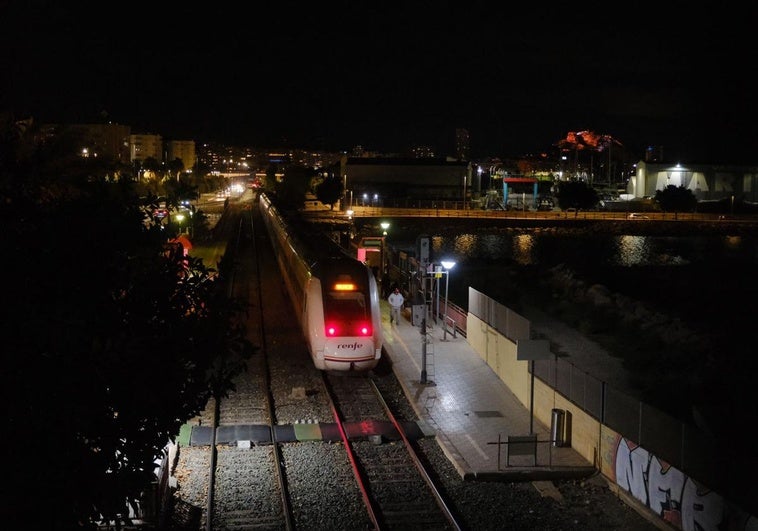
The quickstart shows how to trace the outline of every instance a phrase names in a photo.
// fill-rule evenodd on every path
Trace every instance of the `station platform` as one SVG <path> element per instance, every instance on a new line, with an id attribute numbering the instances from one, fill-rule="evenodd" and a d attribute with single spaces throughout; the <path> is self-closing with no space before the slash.
<path id="1" fill-rule="evenodd" d="M 389 303 L 382 301 L 382 322 L 384 333 L 384 348 L 393 370 L 421 421 L 432 430 L 443 450 L 463 479 L 518 481 L 534 481 L 590 477 L 598 472 L 596 468 L 571 447 L 554 445 L 551 440 L 550 428 L 533 417 L 528 407 L 521 403 L 505 384 L 468 343 L 465 337 L 445 332 L 441 325 L 427 324 L 427 342 L 425 346 L 420 326 L 414 326 L 406 315 L 399 324 L 389 324 Z M 428 358 L 425 367 L 422 361 L 424 352 Z"/>

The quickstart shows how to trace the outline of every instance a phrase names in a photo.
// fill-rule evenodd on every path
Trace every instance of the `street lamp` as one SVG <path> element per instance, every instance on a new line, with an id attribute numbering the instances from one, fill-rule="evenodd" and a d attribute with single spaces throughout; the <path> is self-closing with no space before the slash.
<path id="1" fill-rule="evenodd" d="M 445 270 L 446 275 L 446 279 L 445 304 L 443 318 L 443 340 L 446 340 L 447 328 L 447 318 L 448 300 L 448 296 L 449 278 L 450 270 L 455 266 L 456 262 L 447 260 L 445 261 L 441 261 L 441 264 Z"/>
<path id="2" fill-rule="evenodd" d="M 466 196 L 467 174 L 463 174 L 463 210 L 466 210 Z"/>
<path id="3" fill-rule="evenodd" d="M 380 226 L 383 232 L 382 238 L 381 255 L 381 275 L 380 280 L 382 285 L 383 297 L 388 291 L 389 286 L 385 284 L 386 263 L 387 261 L 386 240 L 387 232 L 390 226 L 390 223 L 385 221 L 380 222 Z"/>
<path id="4" fill-rule="evenodd" d="M 179 234 L 183 233 L 183 229 L 182 225 L 185 219 L 185 215 L 182 213 L 180 213 L 175 216 L 175 221 L 177 222 L 179 229 Z"/>
<path id="5" fill-rule="evenodd" d="M 342 205 L 342 209 L 346 211 L 347 195 L 348 191 L 347 190 L 347 174 L 344 174 L 343 179 L 343 190 Z M 351 204 L 349 208 L 353 208 Z"/>

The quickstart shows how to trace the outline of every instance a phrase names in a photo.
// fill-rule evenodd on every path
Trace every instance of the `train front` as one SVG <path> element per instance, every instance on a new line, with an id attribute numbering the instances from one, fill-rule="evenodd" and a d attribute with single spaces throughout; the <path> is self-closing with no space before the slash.
<path id="1" fill-rule="evenodd" d="M 382 340 L 381 319 L 377 285 L 372 273 L 366 266 L 357 260 L 346 259 L 329 261 L 328 265 L 323 263 L 314 276 L 319 280 L 322 305 L 310 304 L 311 315 L 309 325 L 312 353 L 316 367 L 323 370 L 344 371 L 364 371 L 372 369 L 377 365 L 381 356 Z"/>

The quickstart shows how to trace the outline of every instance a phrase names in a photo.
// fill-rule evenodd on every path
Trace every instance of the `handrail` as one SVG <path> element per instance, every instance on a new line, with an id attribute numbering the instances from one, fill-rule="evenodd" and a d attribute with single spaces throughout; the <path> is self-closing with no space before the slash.
<path id="1" fill-rule="evenodd" d="M 456 322 L 451 316 L 446 316 L 446 320 L 452 325 L 451 327 L 453 339 L 457 337 L 456 330 Z M 443 341 L 446 340 L 448 330 L 447 326 L 448 324 L 443 318 Z"/>

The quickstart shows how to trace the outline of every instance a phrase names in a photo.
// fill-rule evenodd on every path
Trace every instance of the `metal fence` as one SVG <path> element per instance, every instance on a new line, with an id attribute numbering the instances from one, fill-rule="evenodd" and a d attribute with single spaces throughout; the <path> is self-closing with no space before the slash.
<path id="1" fill-rule="evenodd" d="M 713 436 L 638 399 L 615 389 L 607 383 L 596 378 L 569 362 L 556 356 L 552 359 L 534 361 L 534 376 L 540 380 L 597 420 L 682 472 L 734 500 L 744 499 L 752 495 L 735 485 L 753 484 L 756 472 L 755 459 L 750 457 L 740 458 L 726 454 Z M 469 289 L 469 312 L 512 341 L 530 338 L 530 324 L 527 319 L 474 289 Z"/>
<path id="2" fill-rule="evenodd" d="M 569 211 L 559 210 L 539 211 L 526 208 L 504 210 L 475 208 L 467 202 L 465 207 L 463 201 L 443 200 L 438 201 L 428 200 L 418 200 L 396 201 L 386 201 L 382 206 L 354 206 L 351 210 L 351 218 L 371 217 L 386 217 L 399 218 L 403 217 L 497 219 L 546 220 L 629 220 L 631 213 L 642 211 L 632 206 L 627 210 L 591 210 Z M 723 224 L 733 223 L 737 224 L 758 222 L 758 215 L 749 213 L 725 216 L 719 213 L 707 212 L 666 212 L 645 210 L 645 219 L 636 219 L 634 223 L 644 223 L 649 220 L 668 221 L 717 221 Z M 342 210 L 324 210 L 322 211 L 304 211 L 303 214 L 311 218 L 345 218 L 348 214 Z"/>

